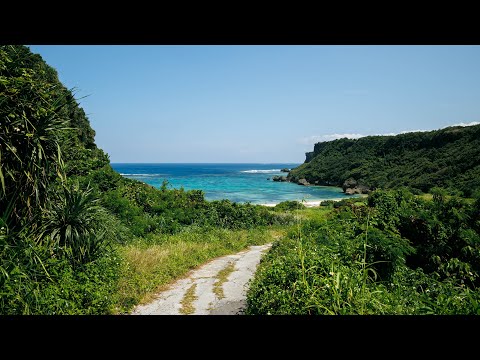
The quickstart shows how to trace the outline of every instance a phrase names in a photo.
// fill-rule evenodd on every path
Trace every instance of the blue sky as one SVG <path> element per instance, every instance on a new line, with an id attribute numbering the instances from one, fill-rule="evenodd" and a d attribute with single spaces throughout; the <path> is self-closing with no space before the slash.
<path id="1" fill-rule="evenodd" d="M 377 134 L 395 134 L 407 131 L 437 129 L 456 124 L 467 124 L 480 122 L 480 46 L 433 46 L 377 45 L 337 46 L 315 45 L 307 46 L 237 45 L 225 46 L 123 45 L 33 45 L 29 48 L 57 70 L 62 83 L 69 88 L 76 88 L 76 97 L 85 111 L 96 134 L 96 144 L 109 154 L 111 162 L 217 162 L 302 163 L 315 142 L 330 140 L 343 136 L 354 137 Z"/>

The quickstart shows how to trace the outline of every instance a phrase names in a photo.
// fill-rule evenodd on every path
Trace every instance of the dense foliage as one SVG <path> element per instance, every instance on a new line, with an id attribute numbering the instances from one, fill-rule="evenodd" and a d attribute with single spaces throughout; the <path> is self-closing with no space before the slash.
<path id="1" fill-rule="evenodd" d="M 357 139 L 341 139 L 315 144 L 313 152 L 307 153 L 306 162 L 290 172 L 288 178 L 294 182 L 304 178 L 312 184 L 341 186 L 348 179 L 354 179 L 360 184 L 373 188 L 397 188 L 406 186 L 421 192 L 429 192 L 432 187 L 444 187 L 451 193 L 469 197 L 476 189 L 480 188 L 480 125 L 464 127 L 449 127 L 435 131 L 406 133 L 394 136 L 369 136 Z"/>
<path id="2" fill-rule="evenodd" d="M 93 129 L 71 90 L 62 85 L 55 71 L 26 47 L 1 45 L 0 54 L 0 314 L 105 314 L 128 310 L 148 291 L 214 256 L 238 250 L 244 246 L 278 239 L 286 228 L 275 225 L 292 225 L 288 236 L 276 242 L 262 263 L 248 296 L 248 313 L 256 314 L 479 314 L 480 228 L 480 195 L 473 190 L 479 188 L 480 126 L 449 128 L 431 132 L 406 134 L 393 137 L 371 137 L 355 140 L 344 139 L 315 145 L 315 151 L 307 155 L 308 162 L 291 171 L 290 176 L 337 186 L 349 177 L 372 187 L 394 188 L 405 185 L 416 191 L 431 191 L 434 200 L 421 199 L 406 190 L 376 191 L 365 200 L 351 199 L 338 202 L 324 201 L 320 209 L 306 209 L 300 202 L 282 202 L 272 209 L 250 204 L 238 204 L 226 200 L 207 202 L 203 192 L 170 188 L 166 181 L 160 189 L 121 176 L 110 167 L 108 155 L 95 145 Z M 454 195 L 476 196 L 473 202 Z"/>
<path id="3" fill-rule="evenodd" d="M 0 53 L 0 288 L 2 292 L 0 299 L 0 314 L 55 313 L 104 313 L 109 305 L 109 294 L 115 281 L 117 260 L 108 242 L 114 239 L 108 228 L 110 217 L 97 207 L 89 189 L 83 190 L 68 184 L 62 152 L 67 139 L 88 145 L 88 137 L 75 128 L 83 123 L 79 118 L 70 117 L 76 106 L 71 92 L 61 85 L 54 70 L 23 46 L 0 46 Z"/>
<path id="4" fill-rule="evenodd" d="M 27 47 L 2 45 L 0 51 L 0 314 L 105 314 L 114 311 L 121 269 L 124 264 L 118 247 L 149 236 L 179 233 L 190 227 L 200 227 L 205 230 L 219 227 L 235 230 L 286 223 L 293 219 L 260 206 L 233 203 L 227 200 L 209 202 L 205 201 L 203 192 L 169 188 L 166 182 L 159 190 L 138 181 L 124 178 L 110 167 L 108 155 L 95 145 L 93 132 L 87 117 L 75 99 L 72 90 L 65 88 L 58 79 L 56 71 L 45 63 L 39 55 L 31 53 Z"/>
<path id="5" fill-rule="evenodd" d="M 446 198 L 444 190 L 434 189 L 434 201 L 424 200 L 415 196 L 405 189 L 400 190 L 376 191 L 362 204 L 352 202 L 336 209 L 325 220 L 307 220 L 297 226 L 284 241 L 277 241 L 261 263 L 248 294 L 248 314 L 480 314 L 480 196 L 473 202 L 457 197 Z"/>
<path id="6" fill-rule="evenodd" d="M 275 205 L 274 210 L 277 211 L 286 211 L 290 210 L 301 209 L 305 208 L 305 205 L 302 203 L 298 201 L 284 201 Z"/>

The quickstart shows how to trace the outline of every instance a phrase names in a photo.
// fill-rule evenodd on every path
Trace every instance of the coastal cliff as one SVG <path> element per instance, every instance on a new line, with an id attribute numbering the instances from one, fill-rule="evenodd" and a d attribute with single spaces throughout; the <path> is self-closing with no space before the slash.
<path id="1" fill-rule="evenodd" d="M 434 187 L 443 187 L 454 193 L 459 193 L 470 197 L 476 189 L 480 188 L 480 125 L 473 126 L 454 126 L 426 132 L 413 132 L 390 136 L 368 136 L 357 139 L 342 138 L 332 141 L 315 143 L 313 152 L 307 152 L 305 162 L 289 172 L 286 180 L 304 185 L 310 184 L 342 187 L 346 194 L 367 193 L 378 188 L 396 188 L 406 186 L 417 192 L 427 192 Z"/>

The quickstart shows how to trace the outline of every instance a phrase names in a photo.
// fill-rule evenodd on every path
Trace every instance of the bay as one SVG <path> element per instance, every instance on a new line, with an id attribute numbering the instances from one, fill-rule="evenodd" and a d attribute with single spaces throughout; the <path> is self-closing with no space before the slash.
<path id="1" fill-rule="evenodd" d="M 280 170 L 284 168 L 291 169 L 301 164 L 289 163 L 274 163 L 270 164 L 260 163 L 132 163 L 111 163 L 112 167 L 123 176 L 141 181 L 157 188 L 161 187 L 164 180 L 168 181 L 167 188 L 183 188 L 187 190 L 203 190 L 206 200 L 216 200 L 227 199 L 234 202 L 244 203 L 249 202 L 253 204 L 275 204 L 286 200 L 309 201 L 316 201 L 330 199 L 336 200 L 351 197 L 343 193 L 341 188 L 321 186 L 303 186 L 293 183 L 272 181 L 272 177 L 276 175 L 288 175 Z"/>

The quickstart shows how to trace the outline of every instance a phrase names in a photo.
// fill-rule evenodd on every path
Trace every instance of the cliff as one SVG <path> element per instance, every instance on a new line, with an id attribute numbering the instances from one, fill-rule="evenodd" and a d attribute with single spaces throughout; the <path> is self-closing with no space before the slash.
<path id="1" fill-rule="evenodd" d="M 313 152 L 306 152 L 306 162 L 288 173 L 288 180 L 297 183 L 304 178 L 309 184 L 339 186 L 347 193 L 366 193 L 377 188 L 396 188 L 406 186 L 418 191 L 427 192 L 434 187 L 444 187 L 452 193 L 460 193 L 465 196 L 471 196 L 475 190 L 480 188 L 480 125 L 463 127 L 457 126 L 426 132 L 414 132 L 390 136 L 369 136 L 357 139 L 344 138 L 332 141 L 315 143 Z"/>

